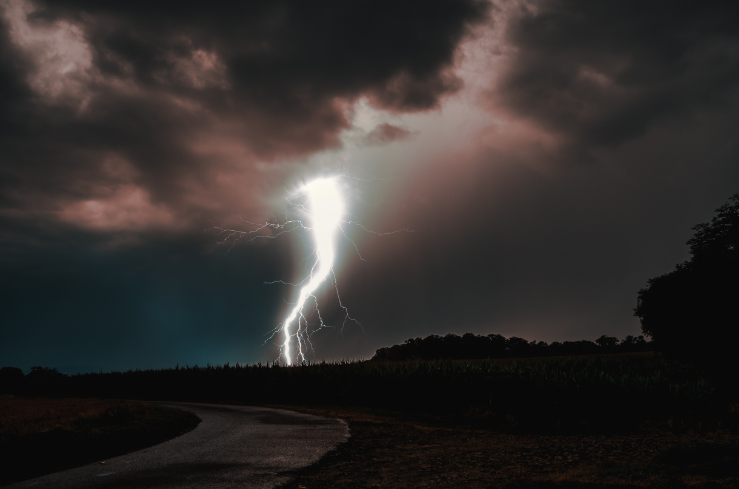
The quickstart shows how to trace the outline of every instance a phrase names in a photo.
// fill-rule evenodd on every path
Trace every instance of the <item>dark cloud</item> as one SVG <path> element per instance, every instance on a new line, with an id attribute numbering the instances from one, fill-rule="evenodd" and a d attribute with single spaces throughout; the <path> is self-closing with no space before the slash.
<path id="1" fill-rule="evenodd" d="M 222 186 L 222 175 L 230 173 L 233 186 L 247 192 L 255 180 L 253 163 L 309 153 L 338 145 L 338 133 L 349 126 L 345 115 L 348 103 L 363 95 L 394 111 L 418 111 L 436 107 L 441 99 L 462 86 L 450 71 L 458 44 L 468 35 L 469 27 L 486 19 L 488 6 L 480 0 L 416 2 L 325 2 L 273 1 L 216 3 L 41 1 L 33 3 L 16 0 L 5 3 L 0 42 L 0 123 L 3 154 L 0 201 L 20 208 L 62 212 L 78 201 L 107 198 L 112 206 L 134 198 L 175 222 L 202 211 L 204 196 Z M 226 207 L 235 207 L 236 190 L 220 190 Z"/>
<path id="2" fill-rule="evenodd" d="M 343 340 L 332 345 L 322 340 L 321 349 L 340 356 L 350 350 L 369 357 L 377 347 L 399 343 L 410 337 L 454 333 L 500 334 L 547 341 L 594 339 L 603 334 L 620 337 L 641 334 L 637 318 L 633 317 L 637 292 L 649 278 L 665 273 L 689 257 L 687 244 L 693 225 L 710 220 L 714 210 L 736 192 L 739 179 L 739 144 L 735 129 L 739 121 L 736 111 L 721 111 L 697 125 L 685 117 L 661 126 L 659 130 L 603 155 L 589 165 L 557 165 L 554 170 L 540 165 L 553 157 L 549 149 L 479 149 L 471 155 L 439 161 L 405 188 L 399 201 L 388 200 L 377 214 L 383 217 L 366 225 L 379 231 L 410 227 L 414 233 L 367 238 L 357 235 L 365 262 L 351 261 L 340 276 L 343 301 L 365 326 L 366 336 L 354 345 Z"/>
<path id="3" fill-rule="evenodd" d="M 59 1 L 41 3 L 31 12 L 24 2 L 8 0 L 0 18 L 0 306 L 0 356 L 11 365 L 89 363 L 106 368 L 275 359 L 278 351 L 261 336 L 280 321 L 294 290 L 262 282 L 296 279 L 301 247 L 297 236 L 261 243 L 216 246 L 208 224 L 245 226 L 236 215 L 266 217 L 258 197 L 276 193 L 299 159 L 340 144 L 338 134 L 349 125 L 350 103 L 363 96 L 374 106 L 396 113 L 434 110 L 428 115 L 404 118 L 411 130 L 384 122 L 336 157 L 361 160 L 355 167 L 368 170 L 358 184 L 352 219 L 381 232 L 411 227 L 415 232 L 376 236 L 349 225 L 346 231 L 369 262 L 359 261 L 350 242 L 342 245 L 337 269 L 342 301 L 363 326 L 323 330 L 314 337 L 318 359 L 368 357 L 380 346 L 434 333 L 495 333 L 547 341 L 639 334 L 632 312 L 639 287 L 686 258 L 690 230 L 739 189 L 736 94 L 738 45 L 733 3 L 543 1 L 499 4 L 503 25 L 485 26 L 486 34 L 503 28 L 502 43 L 485 52 L 504 53 L 504 62 L 493 61 L 497 84 L 489 95 L 489 120 L 474 106 L 474 90 L 490 73 L 477 64 L 455 72 L 459 48 L 471 28 L 486 20 L 490 6 L 476 2 L 240 2 L 202 6 L 194 3 Z M 325 321 L 340 326 L 343 312 L 326 293 Z M 460 100 L 449 97 L 462 89 L 461 72 L 470 83 Z M 489 44 L 461 51 L 472 60 Z M 410 142 L 382 148 L 383 143 L 410 138 Z M 364 128 L 383 119 L 371 113 Z M 581 164 L 555 165 L 565 157 Z"/>
<path id="4" fill-rule="evenodd" d="M 212 220 L 221 225 L 239 215 L 265 217 L 261 197 L 286 175 L 259 167 L 339 145 L 338 133 L 349 126 L 347 115 L 354 100 L 366 96 L 377 106 L 400 113 L 433 109 L 463 85 L 453 73 L 456 51 L 472 27 L 488 19 L 489 5 L 481 0 L 318 2 L 282 1 L 183 2 L 10 0 L 0 3 L 0 273 L 3 277 L 0 342 L 32 361 L 65 363 L 82 354 L 113 364 L 131 366 L 116 345 L 147 344 L 146 359 L 159 355 L 167 365 L 206 336 L 240 338 L 232 345 L 252 344 L 249 361 L 275 352 L 260 348 L 286 293 L 278 287 L 264 288 L 263 281 L 290 277 L 290 260 L 272 261 L 275 256 L 291 256 L 290 249 L 249 247 L 248 258 L 204 245 L 218 238 L 201 232 Z M 381 138 L 403 136 L 400 128 L 383 132 Z M 11 362 L 10 352 L 4 348 L 0 355 Z"/>
<path id="5" fill-rule="evenodd" d="M 734 106 L 737 102 L 739 74 L 739 31 L 734 20 L 739 14 L 739 5 L 734 2 L 658 2 L 592 2 L 585 0 L 546 0 L 515 12 L 507 28 L 506 40 L 515 50 L 494 94 L 496 102 L 516 114 L 535 121 L 549 131 L 567 138 L 570 143 L 586 148 L 613 146 L 642 135 L 653 125 L 665 119 L 691 113 L 698 109 Z"/>
<path id="6" fill-rule="evenodd" d="M 488 8 L 485 2 L 470 0 L 459 2 L 439 0 L 430 2 L 352 2 L 328 1 L 309 3 L 294 1 L 227 2 L 205 6 L 199 3 L 105 2 L 83 1 L 49 2 L 45 17 L 49 19 L 70 19 L 84 25 L 86 36 L 94 50 L 95 61 L 104 73 L 122 77 L 131 72 L 138 83 L 205 100 L 215 110 L 256 112 L 260 118 L 266 118 L 267 129 L 256 140 L 270 134 L 282 144 L 294 144 L 296 134 L 281 134 L 281 128 L 299 125 L 305 127 L 319 122 L 322 129 L 334 130 L 344 122 L 341 114 L 331 107 L 333 100 L 372 93 L 388 108 L 400 110 L 422 110 L 436 107 L 440 97 L 460 88 L 460 81 L 446 71 L 451 67 L 456 47 L 467 33 L 469 26 L 485 19 Z M 217 82 L 202 74 L 193 74 L 194 65 L 209 64 L 215 71 L 220 62 L 223 79 Z M 282 124 L 270 125 L 269 120 L 277 118 Z"/>
<path id="7" fill-rule="evenodd" d="M 651 3 L 547 1 L 530 3 L 531 10 L 517 10 L 509 17 L 503 49 L 508 59 L 500 67 L 491 110 L 505 122 L 533 121 L 537 128 L 502 123 L 483 135 L 487 141 L 431 165 L 404 190 L 402 202 L 392 202 L 379 213 L 387 220 L 374 228 L 411 227 L 415 233 L 372 239 L 363 253 L 371 265 L 358 262 L 347 268 L 342 297 L 356 316 L 366 319 L 369 342 L 357 342 L 356 355 L 371 355 L 371 346 L 397 344 L 410 337 L 453 332 L 498 333 L 546 341 L 640 334 L 638 320 L 632 316 L 637 292 L 647 279 L 667 272 L 688 257 L 687 242 L 693 225 L 710 220 L 713 211 L 738 190 L 739 166 L 737 91 L 739 87 L 739 32 L 733 24 L 735 6 L 727 3 Z M 333 351 L 348 351 L 343 343 Z M 565 158 L 573 165 L 556 165 Z"/>
<path id="8" fill-rule="evenodd" d="M 363 140 L 368 144 L 383 144 L 399 140 L 409 139 L 413 134 L 410 130 L 387 123 L 384 123 L 379 125 L 367 134 Z"/>

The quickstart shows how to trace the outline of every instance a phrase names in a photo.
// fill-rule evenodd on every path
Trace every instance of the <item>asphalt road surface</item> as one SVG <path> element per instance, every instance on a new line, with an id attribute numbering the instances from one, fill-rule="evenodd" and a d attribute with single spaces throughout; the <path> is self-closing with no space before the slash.
<path id="1" fill-rule="evenodd" d="M 137 488 L 272 488 L 292 480 L 291 472 L 311 464 L 349 437 L 348 426 L 342 421 L 283 410 L 255 407 L 181 403 L 162 403 L 191 411 L 201 418 L 202 422 L 192 431 L 169 441 L 132 453 L 85 466 L 21 482 L 7 487 L 40 489 Z"/>

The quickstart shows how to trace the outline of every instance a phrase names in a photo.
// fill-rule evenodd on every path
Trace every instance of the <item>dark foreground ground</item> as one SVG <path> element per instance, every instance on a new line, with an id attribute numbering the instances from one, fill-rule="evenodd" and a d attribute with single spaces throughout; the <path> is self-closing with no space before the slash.
<path id="1" fill-rule="evenodd" d="M 630 434 L 584 434 L 562 435 L 510 434 L 478 429 L 431 426 L 408 420 L 343 410 L 297 408 L 301 411 L 341 418 L 348 422 L 353 437 L 315 465 L 301 471 L 285 489 L 352 488 L 414 488 L 433 487 L 456 488 L 550 487 L 739 487 L 739 435 L 721 431 L 676 433 L 663 427 Z"/>
<path id="2" fill-rule="evenodd" d="M 27 376 L 19 391 L 28 396 L 119 398 L 274 406 L 347 420 L 354 437 L 312 468 L 300 471 L 290 488 L 423 487 L 739 487 L 739 380 L 734 370 L 701 369 L 689 360 L 680 361 L 649 352 L 545 358 L 384 362 L 336 362 L 284 367 L 277 365 L 227 365 L 105 373 L 66 377 L 42 370 Z"/>
<path id="3" fill-rule="evenodd" d="M 669 423 L 617 432 L 559 434 L 501 432 L 487 428 L 465 426 L 457 421 L 410 417 L 406 415 L 381 415 L 367 410 L 329 407 L 303 407 L 293 406 L 274 406 L 307 413 L 344 419 L 349 425 L 353 437 L 315 464 L 292 474 L 297 478 L 284 489 L 345 488 L 411 488 L 434 487 L 465 488 L 564 487 L 704 487 L 739 487 L 739 435 L 735 430 L 680 426 L 674 429 Z M 139 402 L 91 399 L 34 399 L 0 398 L 0 444 L 3 466 L 0 485 L 94 462 L 156 444 L 188 431 L 198 424 L 198 419 L 189 413 Z"/>
<path id="4" fill-rule="evenodd" d="M 0 486 L 75 467 L 102 460 L 145 448 L 168 440 L 194 429 L 200 421 L 197 416 L 187 411 L 135 401 L 88 399 L 51 399 L 0 397 Z"/>

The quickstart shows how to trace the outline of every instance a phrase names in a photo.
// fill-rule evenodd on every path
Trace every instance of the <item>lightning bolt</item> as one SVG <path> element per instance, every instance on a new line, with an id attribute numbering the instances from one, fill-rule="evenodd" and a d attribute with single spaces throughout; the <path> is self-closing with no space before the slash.
<path id="1" fill-rule="evenodd" d="M 309 275 L 308 283 L 301 288 L 297 302 L 288 316 L 282 324 L 284 335 L 284 342 L 282 346 L 282 353 L 287 365 L 292 364 L 291 347 L 291 337 L 290 326 L 297 320 L 297 328 L 296 333 L 297 341 L 300 342 L 300 321 L 306 321 L 302 311 L 309 296 L 315 299 L 314 292 L 331 274 L 335 278 L 333 271 L 333 265 L 335 257 L 335 240 L 341 224 L 344 211 L 344 203 L 334 177 L 316 179 L 305 185 L 301 190 L 307 194 L 309 201 L 315 247 L 316 260 Z M 303 352 L 299 345 L 300 356 L 303 357 Z"/>
<path id="2" fill-rule="evenodd" d="M 308 349 L 313 350 L 310 339 L 313 333 L 327 326 L 323 321 L 318 306 L 318 299 L 314 293 L 330 276 L 340 306 L 345 312 L 343 327 L 349 320 L 362 327 L 359 322 L 350 316 L 340 297 L 333 266 L 336 254 L 336 242 L 339 232 L 352 243 L 361 261 L 366 261 L 359 252 L 357 245 L 346 233 L 342 225 L 346 224 L 356 226 L 368 233 L 381 236 L 403 232 L 412 232 L 412 230 L 404 229 L 383 233 L 370 230 L 355 221 L 343 220 L 346 210 L 344 200 L 337 179 L 346 175 L 339 175 L 331 177 L 317 178 L 300 187 L 296 195 L 307 195 L 307 205 L 297 204 L 287 198 L 289 205 L 302 209 L 310 216 L 310 226 L 306 226 L 300 219 L 285 219 L 284 223 L 268 222 L 260 225 L 246 220 L 241 220 L 258 227 L 251 231 L 243 231 L 212 226 L 223 238 L 218 244 L 224 244 L 233 238 L 229 251 L 244 237 L 249 237 L 248 242 L 261 238 L 274 239 L 283 234 L 299 229 L 312 231 L 315 246 L 312 253 L 303 260 L 316 256 L 306 278 L 297 284 L 277 280 L 266 284 L 279 283 L 301 288 L 298 297 L 286 319 L 269 333 L 267 341 L 282 333 L 283 341 L 279 349 L 286 365 L 293 365 L 293 358 L 302 362 L 307 360 L 305 355 Z M 318 327 L 311 330 L 312 323 L 307 319 L 314 313 L 317 317 Z M 271 235 L 259 234 L 266 229 L 277 231 Z M 296 346 L 294 355 L 292 345 L 294 338 Z M 312 305 L 306 312 L 306 303 Z"/>

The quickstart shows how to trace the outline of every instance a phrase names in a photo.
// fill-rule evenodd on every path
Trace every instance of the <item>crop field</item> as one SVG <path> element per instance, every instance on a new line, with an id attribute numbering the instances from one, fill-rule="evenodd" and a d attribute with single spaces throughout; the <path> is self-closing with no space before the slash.
<path id="1" fill-rule="evenodd" d="M 501 360 L 453 360 L 386 362 L 381 361 L 317 363 L 286 367 L 274 364 L 199 366 L 178 367 L 167 369 L 88 374 L 56 379 L 53 383 L 36 385 L 40 393 L 71 397 L 101 397 L 157 400 L 339 406 L 373 410 L 373 412 L 476 423 L 499 429 L 526 430 L 574 430 L 626 427 L 648 421 L 674 420 L 726 423 L 729 418 L 716 418 L 716 410 L 727 412 L 727 398 L 722 389 L 694 368 L 650 353 Z"/>
<path id="2" fill-rule="evenodd" d="M 734 487 L 736 480 L 730 469 L 738 462 L 739 404 L 734 384 L 714 375 L 707 375 L 692 365 L 651 353 L 621 353 L 564 357 L 482 360 L 437 360 L 325 362 L 286 367 L 274 364 L 197 366 L 67 376 L 40 371 L 23 386 L 24 395 L 259 404 L 342 418 L 349 423 L 353 437 L 319 464 L 301 471 L 288 487 L 419 487 L 423 486 L 466 487 L 550 487 L 556 485 L 619 487 Z M 92 403 L 119 402 L 88 399 Z"/>

